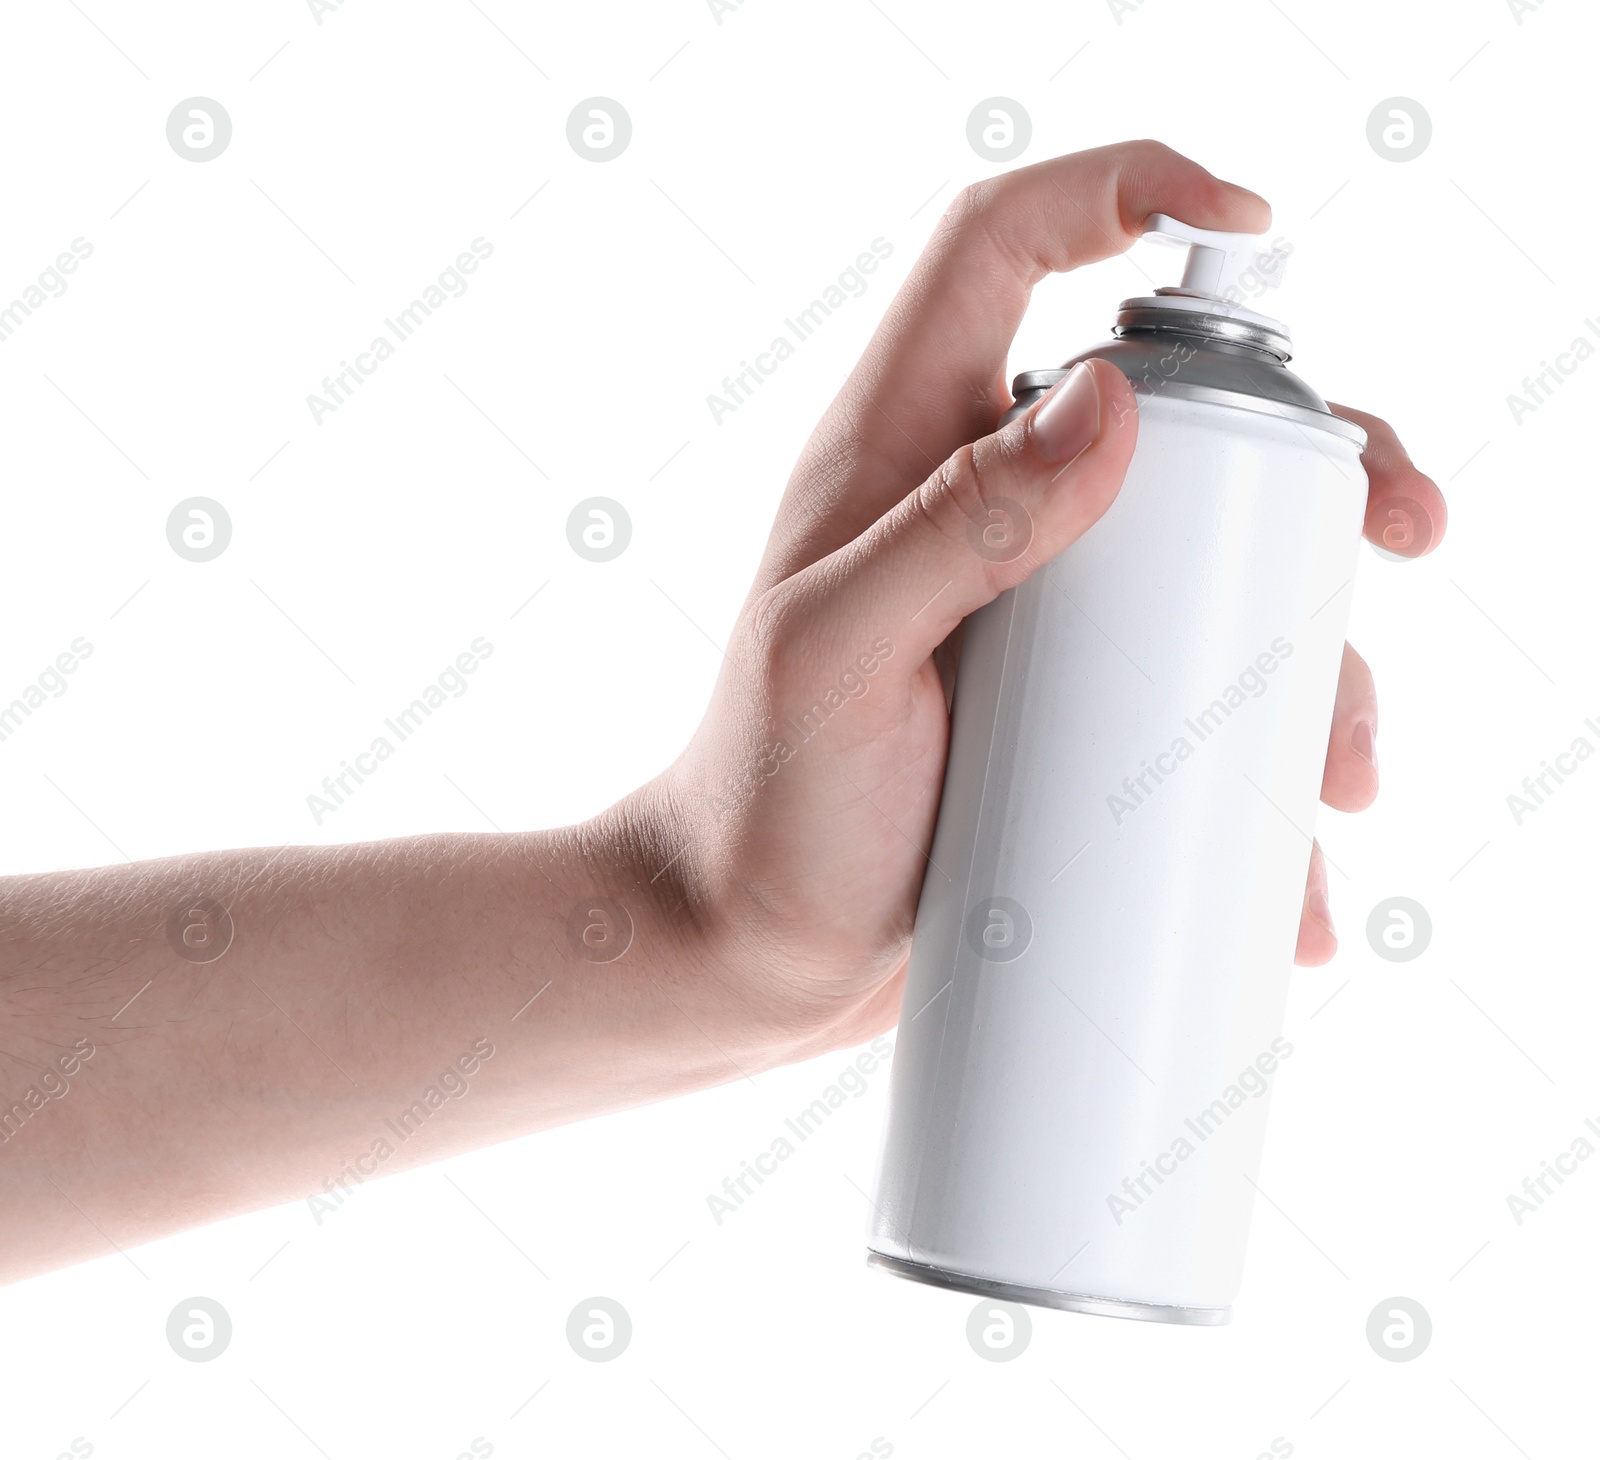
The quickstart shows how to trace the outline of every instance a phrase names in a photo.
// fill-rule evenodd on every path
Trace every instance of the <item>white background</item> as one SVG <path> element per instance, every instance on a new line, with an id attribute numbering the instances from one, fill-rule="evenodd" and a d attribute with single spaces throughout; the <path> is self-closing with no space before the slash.
<path id="1" fill-rule="evenodd" d="M 1299 370 L 1327 396 L 1387 415 L 1452 500 L 1447 546 L 1421 564 L 1363 556 L 1351 635 L 1378 678 L 1383 796 L 1360 818 L 1322 813 L 1343 948 L 1331 967 L 1297 974 L 1246 1283 L 1230 1329 L 1190 1330 L 1035 1311 L 1029 1349 L 1009 1364 L 980 1360 L 964 1337 L 972 1300 L 868 1272 L 862 1234 L 887 1078 L 881 1074 L 722 1226 L 705 1200 L 847 1064 L 847 1054 L 367 1185 L 320 1226 L 295 1203 L 17 1286 L 0 1295 L 3 1453 L 54 1457 L 80 1436 L 100 1456 L 458 1456 L 479 1436 L 499 1454 L 855 1458 L 879 1439 L 898 1455 L 1258 1456 L 1279 1439 L 1300 1456 L 1558 1455 L 1591 1445 L 1599 1159 L 1517 1226 L 1505 1198 L 1600 1116 L 1590 911 L 1598 766 L 1591 761 L 1518 827 L 1505 798 L 1600 715 L 1593 646 L 1595 360 L 1518 425 L 1505 400 L 1596 315 L 1592 13 L 1559 0 L 1517 18 L 1505 1 L 1144 3 L 1118 21 L 1104 0 L 933 8 L 896 0 L 749 1 L 717 22 L 704 0 L 603 7 L 348 2 L 317 24 L 303 0 L 228 6 L 54 1 L 8 14 L 2 303 L 81 235 L 94 254 L 0 349 L 6 404 L 0 698 L 9 701 L 80 634 L 94 656 L 0 751 L 5 871 L 49 869 L 213 847 L 556 825 L 589 815 L 669 762 L 696 725 L 789 466 L 946 204 L 964 182 L 998 170 L 967 145 L 966 116 L 985 97 L 1013 97 L 1034 121 L 1025 162 L 1133 136 L 1156 136 L 1269 197 L 1296 258 L 1272 309 L 1293 325 Z M 1106 334 L 1116 304 L 1177 258 L 1150 247 L 1039 288 L 1010 368 L 1046 367 Z M 495 646 L 469 690 L 319 827 L 305 797 L 478 635 Z M 304 398 L 480 235 L 494 256 L 348 403 L 316 425 Z M 739 410 L 716 425 L 704 400 L 878 236 L 894 245 L 888 264 Z M 617 1362 L 586 1364 L 565 1342 L 567 1312 L 596 1293 L 629 1309 L 635 1337 Z M 216 1362 L 185 1364 L 164 1340 L 168 1311 L 198 1293 L 228 1308 L 235 1337 Z M 566 544 L 567 512 L 595 494 L 626 504 L 635 538 L 614 563 L 585 563 Z M 1396 894 L 1430 910 L 1434 940 L 1414 963 L 1380 961 L 1362 935 L 1369 910 Z M 1384 1363 L 1365 1341 L 1367 1313 L 1396 1293 L 1426 1306 L 1435 1337 L 1415 1362 Z M 235 537 L 214 562 L 184 562 L 164 537 L 170 508 L 196 494 L 224 503 Z M 164 134 L 169 111 L 196 94 L 228 109 L 233 142 L 204 165 L 178 158 Z M 1395 164 L 1368 145 L 1367 115 L 1396 94 L 1422 103 L 1435 130 L 1422 157 Z M 565 118 L 595 94 L 628 109 L 632 144 L 605 165 L 575 155 Z"/>

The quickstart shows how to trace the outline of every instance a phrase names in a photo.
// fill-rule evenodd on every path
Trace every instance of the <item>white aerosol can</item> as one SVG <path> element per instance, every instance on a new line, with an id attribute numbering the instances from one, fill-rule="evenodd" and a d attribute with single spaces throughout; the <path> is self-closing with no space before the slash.
<path id="1" fill-rule="evenodd" d="M 1197 1324 L 1227 1323 L 1240 1280 L 1272 1079 L 1292 1048 L 1281 1032 L 1366 501 L 1362 433 L 1285 367 L 1291 345 L 1284 326 L 1240 304 L 1281 277 L 1286 251 L 1252 236 L 1202 231 L 1157 214 L 1146 235 L 1190 246 L 1182 285 L 1122 303 L 1112 341 L 1013 383 L 1019 413 L 1079 360 L 1098 356 L 1121 368 L 1138 394 L 1138 444 L 1118 499 L 1081 540 L 965 623 L 943 797 L 916 922 L 869 1240 L 869 1262 L 905 1277 L 1009 1300 L 1108 1315 Z"/>

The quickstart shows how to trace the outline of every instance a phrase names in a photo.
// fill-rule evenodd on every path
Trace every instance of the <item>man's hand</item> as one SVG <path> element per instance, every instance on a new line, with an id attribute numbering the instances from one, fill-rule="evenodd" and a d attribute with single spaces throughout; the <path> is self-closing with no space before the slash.
<path id="1" fill-rule="evenodd" d="M 1092 361 L 1011 426 L 994 429 L 1011 402 L 1004 374 L 1008 349 L 1035 283 L 1051 274 L 1125 251 L 1157 211 L 1203 228 L 1258 232 L 1271 222 L 1267 203 L 1156 143 L 1139 141 L 1052 160 L 967 188 L 951 207 L 796 466 L 706 719 L 684 757 L 662 778 L 685 851 L 681 875 L 703 920 L 717 930 L 737 996 L 782 1012 L 824 1045 L 856 1043 L 896 1021 L 918 894 L 934 829 L 948 737 L 947 668 L 938 652 L 967 615 L 1022 580 L 1085 532 L 1114 500 L 1137 438 L 1137 407 L 1127 381 L 1106 362 Z M 1321 795 L 1338 810 L 1363 810 L 1377 794 L 1375 693 L 1367 664 L 1346 646 Z M 1436 546 L 1446 518 L 1438 488 L 1414 468 L 1386 422 L 1336 407 L 1368 431 L 1369 538 L 1394 548 L 1380 504 L 1407 498 L 1429 523 L 1417 552 Z M 997 496 L 1017 501 L 1032 518 L 1033 538 L 1019 558 L 994 564 L 971 549 L 970 513 Z M 1335 950 L 1323 855 L 1312 847 L 1297 955 L 1302 964 L 1325 963 Z M 810 739 L 804 716 L 832 691 L 845 702 Z"/>

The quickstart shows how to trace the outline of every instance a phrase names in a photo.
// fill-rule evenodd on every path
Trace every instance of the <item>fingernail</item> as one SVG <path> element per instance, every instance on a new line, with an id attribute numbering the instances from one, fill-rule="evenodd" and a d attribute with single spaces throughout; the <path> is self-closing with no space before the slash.
<path id="1" fill-rule="evenodd" d="M 1308 910 L 1315 919 L 1326 927 L 1330 932 L 1334 932 L 1331 908 L 1326 888 L 1320 883 L 1313 882 L 1308 889 L 1307 900 Z"/>
<path id="2" fill-rule="evenodd" d="M 1033 415 L 1032 437 L 1036 451 L 1046 462 L 1065 463 L 1076 458 L 1092 443 L 1099 431 L 1100 417 L 1100 398 L 1094 375 L 1086 363 L 1080 363 L 1048 393 Z"/>
<path id="3" fill-rule="evenodd" d="M 1371 764 L 1376 771 L 1377 765 L 1375 750 L 1375 729 L 1369 720 L 1359 720 L 1351 731 L 1351 744 L 1356 753 Z"/>

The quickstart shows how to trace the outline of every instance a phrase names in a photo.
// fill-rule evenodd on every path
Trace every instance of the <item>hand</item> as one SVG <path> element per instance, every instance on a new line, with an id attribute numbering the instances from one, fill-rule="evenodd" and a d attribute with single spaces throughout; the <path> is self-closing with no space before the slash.
<path id="1" fill-rule="evenodd" d="M 954 202 L 796 466 L 704 722 L 680 761 L 617 812 L 665 819 L 658 843 L 674 849 L 672 885 L 722 952 L 716 964 L 753 1021 L 770 1020 L 799 1055 L 860 1042 L 896 1022 L 920 886 L 935 823 L 947 745 L 951 639 L 964 618 L 1061 552 L 1099 518 L 1118 492 L 1138 434 L 1136 401 L 1125 378 L 1105 361 L 1091 361 L 1019 421 L 994 430 L 1011 403 L 1004 374 L 1008 347 L 1037 280 L 1126 250 L 1150 214 L 1164 211 L 1199 227 L 1256 232 L 1270 224 L 1268 204 L 1154 142 L 1136 142 L 1056 159 L 970 187 Z M 1377 794 L 1375 689 L 1367 665 L 1346 645 L 1321 797 L 1340 811 L 1363 810 Z M 1369 537 L 1382 542 L 1382 503 L 1409 498 L 1431 527 L 1416 553 L 1437 545 L 1446 517 L 1438 488 L 1414 469 L 1388 424 L 1358 411 L 1333 408 L 1368 430 Z M 994 496 L 1017 500 L 1034 520 L 1031 544 L 1014 562 L 992 563 L 970 550 L 969 511 Z M 1322 852 L 1313 845 L 1295 960 L 1323 963 L 1336 951 Z"/>
<path id="2" fill-rule="evenodd" d="M 1203 228 L 1264 229 L 1266 204 L 1150 142 L 1055 160 L 967 190 L 952 208 L 798 463 L 703 726 L 666 773 L 590 822 L 549 832 L 426 836 L 358 846 L 248 849 L 79 871 L 0 878 L 0 1092 L 30 1093 L 0 1111 L 7 1180 L 0 1184 L 0 1282 L 167 1235 L 190 1224 L 316 1193 L 318 1222 L 359 1182 L 527 1132 L 703 1087 L 868 1038 L 894 1023 L 945 764 L 952 637 L 965 617 L 1068 547 L 1114 500 L 1137 438 L 1137 405 L 1124 377 L 1103 361 L 1080 367 L 1022 419 L 994 432 L 1010 403 L 1000 371 L 1035 280 L 1126 248 L 1149 213 L 1165 210 Z M 1369 536 L 1415 554 L 1438 542 L 1444 505 L 1381 420 L 1344 411 L 1368 430 Z M 1360 810 L 1377 791 L 1369 736 L 1377 711 L 1367 667 L 1346 650 L 1322 794 L 1331 806 Z M 1033 518 L 1031 544 L 1014 562 L 992 564 L 968 546 L 968 509 L 996 495 L 1017 500 Z M 224 963 L 190 959 L 172 921 L 192 917 L 199 892 L 229 919 Z M 1312 855 L 1299 961 L 1325 960 L 1333 950 L 1321 855 Z M 1411 548 L 1393 538 L 1389 502 L 1408 498 L 1429 529 Z M 384 1136 L 398 1111 L 418 1127 L 395 1146 Z"/>

